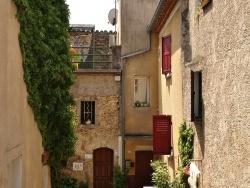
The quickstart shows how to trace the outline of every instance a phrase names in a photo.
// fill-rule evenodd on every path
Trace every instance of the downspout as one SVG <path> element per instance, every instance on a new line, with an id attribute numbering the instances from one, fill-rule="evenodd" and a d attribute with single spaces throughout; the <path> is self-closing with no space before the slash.
<path id="1" fill-rule="evenodd" d="M 151 32 L 148 32 L 148 48 L 134 52 L 129 53 L 122 56 L 121 57 L 121 71 L 122 77 L 121 82 L 122 86 L 121 87 L 122 97 L 121 101 L 122 99 L 122 123 L 121 121 L 122 125 L 122 160 L 123 162 L 122 169 L 125 170 L 125 121 L 124 98 L 124 70 L 123 65 L 124 61 L 122 61 L 126 58 L 127 58 L 141 54 L 145 53 L 151 50 Z"/>

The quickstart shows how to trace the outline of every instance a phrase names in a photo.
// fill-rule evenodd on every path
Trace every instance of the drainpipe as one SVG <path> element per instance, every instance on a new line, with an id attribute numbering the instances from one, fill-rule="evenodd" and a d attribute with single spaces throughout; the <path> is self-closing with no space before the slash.
<path id="1" fill-rule="evenodd" d="M 151 34 L 152 33 L 148 32 L 148 48 L 134 52 L 129 53 L 122 56 L 121 57 L 121 66 L 122 80 L 121 84 L 122 84 L 121 88 L 122 96 L 122 114 L 122 146 L 122 160 L 123 162 L 122 169 L 125 170 L 125 121 L 124 98 L 124 70 L 123 65 L 124 61 L 122 61 L 126 58 L 127 58 L 141 54 L 145 53 L 151 50 Z"/>

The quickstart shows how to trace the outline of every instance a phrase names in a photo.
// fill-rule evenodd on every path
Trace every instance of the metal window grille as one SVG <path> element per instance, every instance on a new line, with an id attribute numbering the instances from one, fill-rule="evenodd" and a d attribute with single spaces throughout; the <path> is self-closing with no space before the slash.
<path id="1" fill-rule="evenodd" d="M 81 124 L 87 124 L 85 125 L 91 124 L 95 124 L 95 101 L 81 101 Z"/>

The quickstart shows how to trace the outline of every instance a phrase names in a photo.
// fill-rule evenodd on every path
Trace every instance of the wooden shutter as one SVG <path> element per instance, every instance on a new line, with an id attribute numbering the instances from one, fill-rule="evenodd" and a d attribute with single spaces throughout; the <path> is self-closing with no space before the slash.
<path id="1" fill-rule="evenodd" d="M 162 38 L 162 74 L 166 74 L 171 72 L 171 36 L 167 36 Z"/>
<path id="2" fill-rule="evenodd" d="M 154 115 L 153 118 L 153 150 L 154 154 L 166 155 L 170 155 L 172 146 L 171 145 L 171 116 L 161 115 Z"/>
<path id="3" fill-rule="evenodd" d="M 201 5 L 203 9 L 210 1 L 211 0 L 202 0 Z"/>

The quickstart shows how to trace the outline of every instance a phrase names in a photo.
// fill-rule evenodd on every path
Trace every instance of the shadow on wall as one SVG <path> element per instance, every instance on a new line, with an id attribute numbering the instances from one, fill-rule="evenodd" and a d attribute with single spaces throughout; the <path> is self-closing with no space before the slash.
<path id="1" fill-rule="evenodd" d="M 204 118 L 205 120 L 204 115 L 204 105 L 202 100 L 202 120 L 200 121 L 195 121 L 193 124 L 197 135 L 198 143 L 200 147 L 199 156 L 202 155 L 201 157 L 204 158 L 205 141 L 204 139 L 205 135 L 205 127 Z"/>

